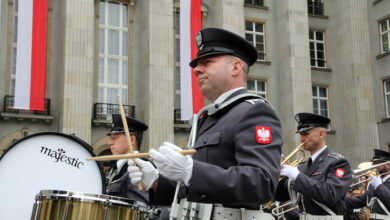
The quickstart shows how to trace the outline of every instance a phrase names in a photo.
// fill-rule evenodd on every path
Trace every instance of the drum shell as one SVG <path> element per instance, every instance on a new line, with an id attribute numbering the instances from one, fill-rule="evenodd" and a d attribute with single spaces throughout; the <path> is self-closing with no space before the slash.
<path id="1" fill-rule="evenodd" d="M 84 193 L 50 190 L 43 190 L 37 195 L 31 219 L 34 220 L 47 220 L 66 219 L 71 220 L 92 219 L 100 220 L 123 219 L 141 220 L 148 219 L 150 213 L 150 209 L 145 204 L 123 198 L 105 195 L 101 195 Z"/>

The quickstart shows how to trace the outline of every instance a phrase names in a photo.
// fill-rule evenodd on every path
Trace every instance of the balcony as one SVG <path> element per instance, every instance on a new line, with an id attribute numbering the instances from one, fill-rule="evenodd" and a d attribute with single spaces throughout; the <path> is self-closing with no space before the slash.
<path id="1" fill-rule="evenodd" d="M 93 114 L 93 121 L 95 125 L 102 124 L 111 124 L 112 118 L 112 114 L 120 114 L 119 108 L 119 104 L 99 103 L 95 103 L 93 109 L 94 113 Z M 123 105 L 123 108 L 126 116 L 130 117 L 135 118 L 135 106 L 131 105 Z"/>
<path id="2" fill-rule="evenodd" d="M 4 104 L 3 113 L 1 113 L 1 117 L 6 120 L 13 118 L 15 118 L 19 120 L 29 119 L 33 121 L 43 120 L 44 122 L 49 123 L 53 120 L 53 116 L 50 115 L 50 99 L 45 99 L 44 104 L 44 110 L 41 111 L 37 110 L 32 110 L 18 109 L 13 107 L 14 105 L 15 98 L 16 97 L 8 95 L 4 97 Z"/>

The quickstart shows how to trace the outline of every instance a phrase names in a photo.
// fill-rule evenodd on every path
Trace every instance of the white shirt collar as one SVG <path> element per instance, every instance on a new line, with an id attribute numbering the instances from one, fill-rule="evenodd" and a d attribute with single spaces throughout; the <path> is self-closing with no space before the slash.
<path id="1" fill-rule="evenodd" d="M 312 162 L 314 162 L 317 157 L 327 148 L 327 145 L 324 146 L 324 147 L 312 155 L 311 156 Z"/>
<path id="2" fill-rule="evenodd" d="M 244 89 L 244 87 L 239 87 L 234 89 L 233 89 L 226 92 L 219 96 L 213 103 L 218 104 L 224 103 L 222 102 L 225 101 L 226 98 L 235 92 L 241 89 Z"/>

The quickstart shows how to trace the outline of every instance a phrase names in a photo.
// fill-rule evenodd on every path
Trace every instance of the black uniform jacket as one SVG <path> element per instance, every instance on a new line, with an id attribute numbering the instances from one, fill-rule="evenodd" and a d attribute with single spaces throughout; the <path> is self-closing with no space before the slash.
<path id="1" fill-rule="evenodd" d="M 198 123 L 197 138 L 194 147 L 198 152 L 193 156 L 194 162 L 192 175 L 189 186 L 182 193 L 186 194 L 188 201 L 206 203 L 218 203 L 228 207 L 258 208 L 259 204 L 265 204 L 271 199 L 276 189 L 280 172 L 280 166 L 282 139 L 282 130 L 280 121 L 271 105 L 261 99 L 257 99 L 249 101 L 240 100 L 209 116 L 205 113 Z M 157 192 L 152 195 L 153 201 L 170 204 L 175 184 L 160 176 Z M 239 94 L 247 93 L 244 88 L 231 95 L 227 100 Z M 267 131 L 270 131 L 268 138 L 262 139 L 258 138 L 267 136 Z"/>
<path id="2" fill-rule="evenodd" d="M 112 181 L 108 185 L 106 190 L 108 195 L 116 196 L 126 198 L 132 200 L 142 202 L 146 204 L 144 205 L 147 205 L 149 200 L 149 195 L 147 191 L 139 191 L 137 187 L 138 186 L 133 185 L 131 182 L 127 169 L 128 166 L 126 161 L 123 165 L 120 169 L 120 170 L 114 177 Z"/>
<path id="3" fill-rule="evenodd" d="M 372 197 L 376 197 L 381 200 L 385 207 L 390 211 L 390 178 L 388 178 L 385 182 L 377 187 L 377 189 L 373 189 L 373 187 L 370 187 L 366 192 L 359 196 L 353 197 L 347 197 L 346 200 L 346 204 L 348 209 L 353 209 L 362 207 L 367 206 L 367 203 L 370 202 Z M 371 213 L 375 213 L 379 214 L 386 215 L 385 211 L 383 210 L 377 201 L 376 200 L 372 207 Z"/>
<path id="4" fill-rule="evenodd" d="M 328 148 L 323 151 L 309 167 L 306 161 L 298 165 L 298 169 L 300 172 L 293 184 L 292 189 L 296 192 L 301 193 L 303 198 L 303 205 L 300 201 L 299 205 L 302 212 L 306 210 L 306 213 L 314 215 L 330 215 L 314 202 L 313 199 L 318 202 L 326 206 L 338 215 L 346 215 L 346 209 L 344 200 L 349 187 L 352 181 L 352 175 L 349 163 L 344 157 L 336 153 L 331 153 Z M 286 178 L 279 183 L 276 195 L 276 200 L 281 201 L 289 200 L 289 196 L 287 186 L 288 178 Z"/>

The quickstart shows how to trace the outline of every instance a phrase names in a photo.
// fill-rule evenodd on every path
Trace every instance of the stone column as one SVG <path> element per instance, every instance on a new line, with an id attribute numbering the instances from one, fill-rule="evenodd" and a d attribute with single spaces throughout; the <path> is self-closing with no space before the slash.
<path id="1" fill-rule="evenodd" d="M 276 18 L 276 34 L 278 65 L 278 73 L 280 77 L 280 111 L 279 109 L 284 135 L 284 141 L 283 154 L 291 152 L 299 143 L 299 136 L 295 134 L 297 125 L 294 115 L 300 112 L 312 112 L 312 98 L 310 61 L 309 48 L 309 44 L 307 0 L 297 0 L 295 1 L 279 1 L 275 2 Z"/>
<path id="2" fill-rule="evenodd" d="M 244 11 L 244 0 L 211 0 L 210 5 L 212 9 L 208 15 L 207 19 L 210 24 L 208 26 L 218 27 L 226 29 L 231 31 L 244 37 L 245 30 Z"/>
<path id="3" fill-rule="evenodd" d="M 60 131 L 64 133 L 72 133 L 90 144 L 91 138 L 91 122 L 92 104 L 93 84 L 94 40 L 94 0 L 67 0 L 65 8 L 65 27 L 64 50 L 64 66 L 63 81 L 64 85 L 60 113 Z"/>
<path id="4" fill-rule="evenodd" d="M 378 133 L 374 113 L 372 74 L 370 65 L 369 36 L 369 31 L 367 13 L 367 0 L 346 0 L 342 1 L 335 1 L 338 18 L 336 23 L 337 33 L 337 46 L 340 82 L 343 89 L 342 95 L 344 100 L 343 113 L 343 121 L 344 145 L 342 154 L 347 155 L 351 163 L 355 168 L 358 163 L 369 160 L 373 154 L 372 148 L 378 148 Z"/>
<path id="5" fill-rule="evenodd" d="M 148 123 L 149 129 L 144 135 L 143 151 L 149 148 L 157 148 L 165 141 L 174 142 L 174 69 L 174 44 L 173 13 L 173 0 L 154 0 L 152 1 L 136 1 L 135 6 L 135 18 L 134 55 L 134 82 L 138 82 L 134 86 L 136 109 L 140 119 Z"/>

